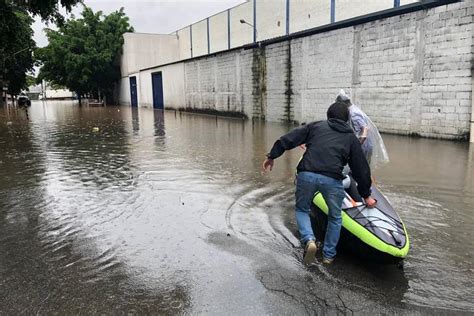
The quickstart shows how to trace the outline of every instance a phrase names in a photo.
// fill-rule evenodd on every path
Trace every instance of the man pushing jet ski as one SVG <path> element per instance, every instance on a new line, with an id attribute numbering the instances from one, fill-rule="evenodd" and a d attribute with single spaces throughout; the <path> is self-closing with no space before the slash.
<path id="1" fill-rule="evenodd" d="M 311 206 L 316 192 L 321 192 L 328 207 L 328 220 L 323 249 L 323 263 L 331 264 L 336 255 L 336 247 L 339 240 L 342 222 L 341 213 L 341 207 L 345 194 L 342 182 L 344 165 L 348 164 L 352 171 L 352 176 L 358 184 L 357 189 L 368 207 L 374 207 L 376 202 L 371 196 L 371 175 L 369 165 L 362 151 L 360 142 L 347 122 L 349 118 L 349 110 L 346 104 L 342 102 L 336 102 L 329 107 L 327 114 L 327 120 L 313 122 L 297 128 L 277 140 L 263 163 L 263 169 L 271 172 L 275 160 L 285 152 L 305 143 L 306 150 L 297 167 L 298 175 L 297 175 L 295 200 L 296 218 L 301 242 L 305 249 L 303 261 L 306 265 L 311 264 L 315 259 L 317 248 L 310 218 Z"/>

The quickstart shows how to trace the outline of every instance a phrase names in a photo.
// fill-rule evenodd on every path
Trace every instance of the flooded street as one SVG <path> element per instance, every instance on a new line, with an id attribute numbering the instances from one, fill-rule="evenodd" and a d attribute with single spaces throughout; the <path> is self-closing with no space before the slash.
<path id="1" fill-rule="evenodd" d="M 79 107 L 69 102 L 34 102 L 27 112 L 0 107 L 0 314 L 144 314 L 259 314 L 370 313 L 474 313 L 474 146 L 464 143 L 383 135 L 392 162 L 374 172 L 379 186 L 395 207 L 406 224 L 412 245 L 403 271 L 394 266 L 373 265 L 342 254 L 330 267 L 319 264 L 306 268 L 301 264 L 302 254 L 296 234 L 294 215 L 294 172 L 302 150 L 296 149 L 276 160 L 273 173 L 261 175 L 261 163 L 275 140 L 293 126 L 276 123 L 267 123 L 128 107 Z"/>

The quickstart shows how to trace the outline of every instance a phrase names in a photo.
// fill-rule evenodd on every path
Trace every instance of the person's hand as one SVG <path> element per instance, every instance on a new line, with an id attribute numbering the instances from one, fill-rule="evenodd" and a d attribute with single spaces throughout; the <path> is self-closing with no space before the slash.
<path id="1" fill-rule="evenodd" d="M 265 159 L 262 166 L 264 171 L 267 172 L 272 171 L 273 165 L 274 164 L 274 160 L 270 158 L 266 158 L 268 159 Z"/>
<path id="2" fill-rule="evenodd" d="M 375 207 L 376 203 L 378 202 L 370 196 L 366 198 L 365 197 L 365 202 L 368 207 L 371 208 Z"/>

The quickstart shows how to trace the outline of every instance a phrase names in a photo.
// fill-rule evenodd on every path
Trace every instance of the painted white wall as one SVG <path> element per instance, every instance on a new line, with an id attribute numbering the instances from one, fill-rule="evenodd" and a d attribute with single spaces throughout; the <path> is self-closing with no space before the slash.
<path id="1" fill-rule="evenodd" d="M 124 105 L 131 105 L 130 81 L 130 77 L 136 76 L 137 86 L 137 95 L 138 105 L 140 105 L 141 97 L 140 89 L 141 85 L 140 80 L 140 73 L 136 72 L 138 73 L 129 74 L 131 75 L 129 76 L 122 77 L 120 84 L 119 103 L 119 104 Z"/>
<path id="2" fill-rule="evenodd" d="M 152 73 L 158 72 L 162 72 L 163 94 L 164 104 L 165 108 L 180 108 L 185 106 L 184 74 L 184 63 L 177 63 L 140 72 L 140 83 L 139 92 L 140 98 L 139 107 L 153 107 Z"/>
<path id="3" fill-rule="evenodd" d="M 400 5 L 405 5 L 413 3 L 420 2 L 420 0 L 401 0 L 400 3 Z"/>
<path id="4" fill-rule="evenodd" d="M 126 33 L 123 35 L 124 39 L 123 52 L 121 64 L 122 77 L 129 75 L 130 73 L 134 73 L 142 69 L 176 61 L 179 59 L 179 43 L 176 35 L 151 34 L 137 33 Z"/>
<path id="5" fill-rule="evenodd" d="M 130 91 L 129 78 L 128 76 L 126 77 L 122 77 L 120 83 L 119 102 L 120 105 L 126 105 L 130 106 L 131 105 L 130 96 Z"/>
<path id="6" fill-rule="evenodd" d="M 254 42 L 253 41 L 253 28 L 249 25 L 240 23 L 240 20 L 243 19 L 249 23 L 253 25 L 253 2 L 249 1 L 233 8 L 230 13 L 231 17 L 231 48 L 240 46 Z"/>
<path id="7" fill-rule="evenodd" d="M 330 0 L 294 0 L 290 2 L 290 33 L 292 33 L 328 24 L 330 23 Z"/>
<path id="8" fill-rule="evenodd" d="M 336 12 L 336 21 L 339 21 L 355 17 L 360 16 L 379 11 L 388 9 L 393 8 L 394 2 L 393 0 L 337 0 L 336 3 L 335 14 Z"/>
<path id="9" fill-rule="evenodd" d="M 182 60 L 186 59 L 191 58 L 191 45 L 190 32 L 190 28 L 188 25 L 188 27 L 181 29 L 176 32 L 178 37 L 179 47 L 179 59 Z"/>
<path id="10" fill-rule="evenodd" d="M 196 23 L 192 25 L 192 36 L 193 48 L 192 46 L 193 52 L 193 57 L 201 56 L 203 55 L 207 55 L 208 53 L 207 38 L 207 20 L 203 20 L 201 21 Z"/>
<path id="11" fill-rule="evenodd" d="M 278 37 L 286 34 L 286 0 L 257 0 L 256 4 L 257 34 L 257 41 Z"/>
<path id="12" fill-rule="evenodd" d="M 228 49 L 228 17 L 227 10 L 221 13 L 213 16 L 209 18 L 210 36 L 210 45 L 211 53 L 214 52 L 226 50 Z"/>

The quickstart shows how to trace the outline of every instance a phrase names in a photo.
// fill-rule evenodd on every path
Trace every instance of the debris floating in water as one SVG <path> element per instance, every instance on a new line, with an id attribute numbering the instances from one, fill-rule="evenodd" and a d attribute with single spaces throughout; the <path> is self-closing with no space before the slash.
<path id="1" fill-rule="evenodd" d="M 5 123 L 7 124 L 5 125 L 9 126 L 13 124 L 11 121 L 9 121 Z"/>
<path id="2" fill-rule="evenodd" d="M 93 127 L 92 130 L 94 132 L 99 132 L 99 128 L 97 127 Z"/>

